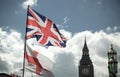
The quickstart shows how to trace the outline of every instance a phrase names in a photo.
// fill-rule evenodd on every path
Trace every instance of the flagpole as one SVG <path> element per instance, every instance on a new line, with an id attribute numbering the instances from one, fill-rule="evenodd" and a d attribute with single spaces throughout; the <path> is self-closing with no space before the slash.
<path id="1" fill-rule="evenodd" d="M 26 27 L 25 31 L 24 44 L 24 51 L 23 64 L 23 70 L 22 77 L 24 77 L 25 67 L 25 58 L 26 46 L 26 41 L 27 29 L 27 22 L 28 22 L 26 18 Z M 28 4 L 27 11 L 28 11 L 29 7 L 29 6 Z M 28 13 L 28 12 L 27 12 L 27 13 Z"/>

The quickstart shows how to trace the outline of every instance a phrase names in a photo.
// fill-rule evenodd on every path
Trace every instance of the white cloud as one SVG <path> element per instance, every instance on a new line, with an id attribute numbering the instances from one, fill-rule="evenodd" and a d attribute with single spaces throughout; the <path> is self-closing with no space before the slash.
<path id="1" fill-rule="evenodd" d="M 37 6 L 37 0 L 27 0 L 23 2 L 22 5 L 22 6 L 25 10 L 29 4 L 32 8 L 32 6 Z"/>
<path id="2" fill-rule="evenodd" d="M 102 1 L 97 1 L 98 6 L 99 5 L 102 5 L 103 4 Z"/>
<path id="3" fill-rule="evenodd" d="M 53 61 L 55 62 L 55 66 L 53 70 L 55 77 L 78 77 L 78 65 L 79 61 L 81 58 L 82 54 L 82 50 L 84 43 L 84 38 L 86 34 L 86 37 L 89 50 L 90 57 L 93 63 L 94 67 L 94 71 L 95 77 L 107 77 L 108 75 L 108 70 L 107 65 L 108 67 L 107 52 L 108 52 L 110 48 L 110 44 L 113 44 L 114 49 L 118 52 L 120 51 L 120 32 L 109 33 L 109 34 L 105 32 L 102 30 L 97 32 L 85 31 L 74 34 L 74 35 L 70 32 L 64 30 L 60 30 L 68 39 L 67 46 L 66 48 L 52 47 L 45 47 L 38 44 L 35 39 L 29 39 L 27 42 L 32 48 L 38 51 L 44 55 L 48 57 Z M 21 38 L 21 33 L 18 32 L 14 30 L 11 30 L 10 32 L 2 30 L 2 28 L 0 28 L 0 36 L 1 34 L 0 41 L 0 63 L 3 62 L 0 66 L 5 66 L 1 69 L 7 69 L 3 71 L 5 71 L 9 73 L 11 73 L 11 71 L 7 71 L 8 69 L 12 70 L 12 72 L 17 72 L 15 73 L 21 74 L 20 70 L 22 67 L 23 54 L 23 50 L 24 44 L 23 46 L 23 41 Z M 120 53 L 118 53 L 118 62 L 120 59 Z M 5 63 L 7 63 L 8 67 L 3 65 Z M 34 74 L 34 77 L 40 77 L 38 76 Z M 120 71 L 120 67 L 119 67 L 119 71 Z M 118 72 L 119 74 L 117 75 L 120 75 L 120 73 Z M 26 74 L 29 73 L 28 71 Z M 27 74 L 26 77 L 28 77 Z M 120 62 L 119 63 L 120 66 Z"/>
<path id="4" fill-rule="evenodd" d="M 66 24 L 69 20 L 70 19 L 66 16 L 64 19 L 64 23 L 62 24 Z"/>
<path id="5" fill-rule="evenodd" d="M 0 28 L 0 34 L 1 36 L 0 36 L 0 57 L 1 59 L 4 63 L 7 63 L 6 65 L 0 65 L 0 67 L 3 67 L 6 66 L 6 68 L 3 69 L 6 69 L 6 71 L 7 73 L 15 72 L 17 69 L 21 69 L 22 68 L 22 56 L 24 55 L 22 53 L 23 53 L 23 40 L 21 39 L 21 34 L 18 32 L 14 30 L 11 30 L 7 32 L 7 31 L 4 31 L 2 28 Z M 16 65 L 16 63 L 18 63 L 20 67 L 19 68 L 18 67 L 15 69 L 15 65 Z M 2 71 L 2 72 L 5 72 L 5 71 Z M 6 68 L 8 68 L 7 70 Z M 10 69 L 9 71 L 8 69 Z M 7 65 L 9 65 L 7 66 Z M 1 63 L 1 62 L 0 63 Z"/>
<path id="6" fill-rule="evenodd" d="M 63 22 L 61 24 L 57 24 L 56 23 L 57 27 L 64 28 L 64 29 L 68 27 L 67 23 L 69 22 L 69 18 L 67 16 L 63 18 Z"/>
<path id="7" fill-rule="evenodd" d="M 112 33 L 120 30 L 120 27 L 116 26 L 112 27 L 108 27 L 104 30 L 108 33 Z"/>

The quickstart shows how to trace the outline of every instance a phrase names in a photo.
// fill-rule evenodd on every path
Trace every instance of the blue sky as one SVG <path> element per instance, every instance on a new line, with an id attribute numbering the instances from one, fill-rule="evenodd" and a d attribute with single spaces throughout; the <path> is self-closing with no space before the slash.
<path id="1" fill-rule="evenodd" d="M 87 43 L 89 50 L 90 57 L 93 63 L 94 67 L 94 73 L 95 77 L 108 77 L 108 70 L 107 66 L 108 62 L 107 53 L 110 49 L 110 45 L 113 44 L 114 49 L 116 50 L 118 54 L 117 59 L 118 57 L 118 65 L 120 66 L 120 13 L 120 1 L 118 0 L 0 0 L 0 72 L 11 73 L 15 73 L 21 75 L 21 73 L 20 69 L 22 68 L 24 43 L 24 38 L 26 23 L 27 14 L 26 5 L 28 4 L 35 10 L 39 13 L 51 19 L 55 24 L 56 22 L 57 26 L 63 35 L 65 35 L 68 39 L 66 48 L 50 47 L 45 47 L 37 43 L 35 39 L 31 39 L 27 40 L 27 42 L 30 46 L 31 47 L 36 50 L 43 54 L 52 60 L 55 64 L 55 66 L 52 71 L 55 76 L 56 77 L 78 77 L 78 65 L 82 55 L 82 50 L 84 43 L 85 36 L 86 34 Z M 25 77 L 30 77 L 31 73 L 27 71 Z M 118 77 L 120 76 L 120 68 L 119 66 L 118 69 Z M 34 77 L 39 77 L 38 75 L 34 74 L 33 73 Z"/>
<path id="2" fill-rule="evenodd" d="M 118 0 L 90 0 L 92 1 L 86 0 L 37 0 L 37 1 L 32 8 L 36 10 L 36 11 L 49 18 L 53 20 L 55 23 L 60 25 L 59 27 L 60 29 L 63 28 L 73 33 L 80 32 L 86 30 L 96 31 L 99 30 L 107 28 L 109 25 L 109 27 L 120 26 L 120 1 Z M 1 0 L 0 5 L 0 22 L 0 26 L 9 26 L 10 28 L 14 28 L 21 32 L 24 32 L 26 24 L 26 16 L 27 10 L 22 7 L 23 2 L 25 2 L 25 0 L 14 0 L 10 1 L 6 0 Z M 63 22 L 65 22 L 64 18 L 65 19 L 68 21 L 65 23 Z"/>

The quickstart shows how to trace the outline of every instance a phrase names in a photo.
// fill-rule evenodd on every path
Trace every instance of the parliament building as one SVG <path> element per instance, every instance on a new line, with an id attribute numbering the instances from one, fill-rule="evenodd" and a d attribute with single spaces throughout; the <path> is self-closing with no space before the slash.
<path id="1" fill-rule="evenodd" d="M 91 60 L 89 54 L 89 50 L 87 46 L 86 39 L 85 37 L 84 47 L 83 45 L 82 53 L 82 57 L 79 63 L 78 70 L 79 68 L 79 77 L 94 77 L 94 68 Z"/>

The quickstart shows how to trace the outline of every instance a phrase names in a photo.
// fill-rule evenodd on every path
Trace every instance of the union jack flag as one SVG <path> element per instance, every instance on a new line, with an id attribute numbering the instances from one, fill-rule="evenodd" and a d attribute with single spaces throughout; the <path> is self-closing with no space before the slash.
<path id="1" fill-rule="evenodd" d="M 50 46 L 54 46 L 65 47 L 66 45 L 66 41 L 67 41 L 65 37 L 61 34 L 55 24 L 49 19 L 42 15 L 38 13 L 34 10 L 29 7 L 28 6 L 27 21 L 27 26 L 26 30 L 27 34 L 26 35 L 26 39 L 32 38 L 35 37 L 38 42 L 43 45 Z"/>

